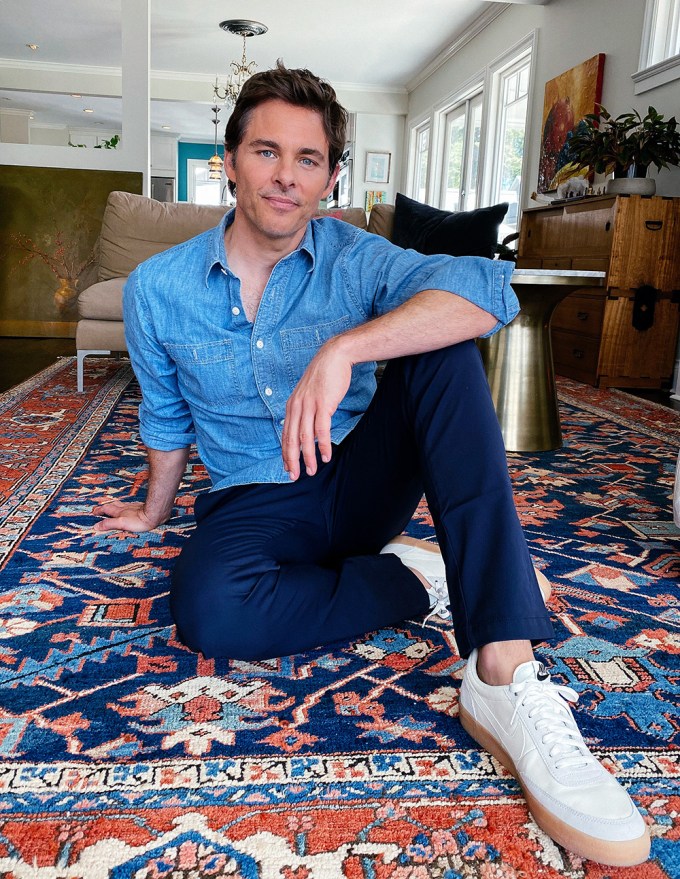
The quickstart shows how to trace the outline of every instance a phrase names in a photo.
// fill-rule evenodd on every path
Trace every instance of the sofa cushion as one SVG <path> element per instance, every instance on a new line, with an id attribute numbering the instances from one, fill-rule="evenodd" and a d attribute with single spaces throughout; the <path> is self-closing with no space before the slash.
<path id="1" fill-rule="evenodd" d="M 380 235 L 392 241 L 394 224 L 395 206 L 390 204 L 376 203 L 372 208 L 369 215 L 368 228 L 369 232 Z"/>
<path id="2" fill-rule="evenodd" d="M 122 296 L 123 288 L 126 278 L 115 278 L 109 280 L 96 283 L 81 292 L 78 298 L 78 311 L 80 318 L 100 320 L 123 321 L 122 304 Z"/>
<path id="3" fill-rule="evenodd" d="M 99 281 L 126 276 L 140 263 L 155 254 L 163 251 L 217 225 L 227 209 L 222 206 L 204 206 L 185 203 L 163 203 L 147 197 L 120 191 L 110 192 L 104 213 L 100 238 Z"/>
<path id="4" fill-rule="evenodd" d="M 396 197 L 394 219 L 393 242 L 401 247 L 413 249 L 425 254 L 448 254 L 454 256 L 476 256 L 493 258 L 499 227 L 508 208 L 506 203 L 464 212 L 449 212 L 420 203 L 398 193 Z"/>
<path id="5" fill-rule="evenodd" d="M 340 208 L 338 209 L 320 209 L 317 215 L 319 218 L 327 216 L 337 218 L 363 229 L 367 229 L 367 224 L 365 211 L 361 208 Z"/>

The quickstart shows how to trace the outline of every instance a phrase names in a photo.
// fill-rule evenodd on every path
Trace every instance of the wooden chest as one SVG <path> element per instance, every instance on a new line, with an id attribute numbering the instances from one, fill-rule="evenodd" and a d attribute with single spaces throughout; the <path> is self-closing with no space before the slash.
<path id="1" fill-rule="evenodd" d="M 607 272 L 606 289 L 594 293 L 584 289 L 571 294 L 554 311 L 551 326 L 554 364 L 556 373 L 600 387 L 660 387 L 670 380 L 673 372 L 680 319 L 680 198 L 617 196 L 589 198 L 559 205 L 528 209 L 523 213 L 517 267 L 522 268 L 567 268 Z"/>

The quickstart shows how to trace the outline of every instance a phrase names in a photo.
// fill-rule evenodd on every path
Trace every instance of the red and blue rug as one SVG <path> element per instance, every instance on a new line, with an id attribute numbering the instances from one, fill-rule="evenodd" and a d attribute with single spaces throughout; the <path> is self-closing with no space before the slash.
<path id="1" fill-rule="evenodd" d="M 256 879 L 532 879 L 670 878 L 680 876 L 678 739 L 680 532 L 672 525 L 671 492 L 680 432 L 679 414 L 625 394 L 559 382 L 565 446 L 556 452 L 509 456 L 517 503 L 535 561 L 555 586 L 550 605 L 558 637 L 539 652 L 556 679 L 579 691 L 579 723 L 594 751 L 628 788 L 652 828 L 652 860 L 631 870 L 607 868 L 583 861 L 554 845 L 531 820 L 514 779 L 468 738 L 456 719 L 461 663 L 451 631 L 433 620 L 424 629 L 419 620 L 308 654 L 259 663 L 204 661 L 177 642 L 167 607 L 168 572 L 192 523 L 193 497 L 208 485 L 204 468 L 194 461 L 182 490 L 181 514 L 152 535 L 96 534 L 90 509 L 100 498 L 144 494 L 145 458 L 137 434 L 138 391 L 128 367 L 109 358 L 87 362 L 85 395 L 75 394 L 75 364 L 69 358 L 0 398 L 0 560 L 0 878 L 5 879 Z M 412 521 L 411 534 L 432 538 L 430 515 L 423 504 Z"/>

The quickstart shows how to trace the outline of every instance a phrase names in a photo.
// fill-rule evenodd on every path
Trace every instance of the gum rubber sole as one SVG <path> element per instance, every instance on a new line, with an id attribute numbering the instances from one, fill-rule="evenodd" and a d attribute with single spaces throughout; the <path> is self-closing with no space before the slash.
<path id="1" fill-rule="evenodd" d="M 555 816 L 525 788 L 510 756 L 492 734 L 472 717 L 459 702 L 459 716 L 462 726 L 473 739 L 494 757 L 510 772 L 520 785 L 532 816 L 536 822 L 553 840 L 566 849 L 582 857 L 607 866 L 627 867 L 640 864 L 648 859 L 651 843 L 648 829 L 637 839 L 625 841 L 610 841 L 591 836 L 570 826 Z"/>

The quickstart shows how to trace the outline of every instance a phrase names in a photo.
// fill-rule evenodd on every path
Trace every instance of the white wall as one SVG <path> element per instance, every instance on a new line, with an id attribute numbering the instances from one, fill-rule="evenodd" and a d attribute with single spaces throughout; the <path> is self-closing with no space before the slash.
<path id="1" fill-rule="evenodd" d="M 444 97 L 511 47 L 537 29 L 531 126 L 527 143 L 529 166 L 523 201 L 525 207 L 537 183 L 541 133 L 541 123 L 545 82 L 601 51 L 606 55 L 604 71 L 602 103 L 614 116 L 634 108 L 644 112 L 650 104 L 667 117 L 680 114 L 680 82 L 670 83 L 636 96 L 631 76 L 638 68 L 645 3 L 641 0 L 560 0 L 543 7 L 511 5 L 482 32 L 445 63 L 410 94 L 408 117 L 414 119 L 424 116 Z M 657 184 L 658 193 L 680 197 L 680 169 L 676 168 L 659 174 Z"/>
<path id="2" fill-rule="evenodd" d="M 405 116 L 399 115 L 356 113 L 353 188 L 352 205 L 356 207 L 364 207 L 366 190 L 386 191 L 386 203 L 394 204 L 395 196 L 401 185 L 401 171 L 403 164 L 403 150 L 405 123 Z M 391 154 L 389 182 L 385 184 L 365 182 L 366 152 L 387 152 Z"/>

